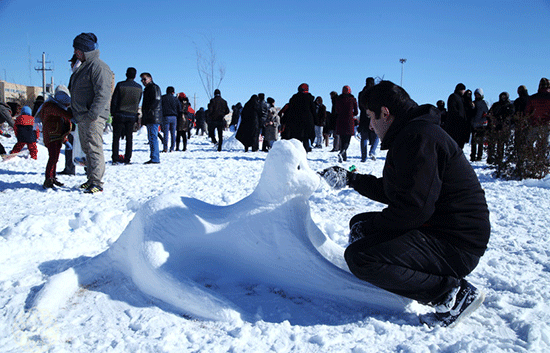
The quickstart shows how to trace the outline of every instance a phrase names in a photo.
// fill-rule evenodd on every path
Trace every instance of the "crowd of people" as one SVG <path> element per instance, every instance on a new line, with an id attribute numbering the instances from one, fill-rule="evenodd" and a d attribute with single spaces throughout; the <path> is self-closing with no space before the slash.
<path id="1" fill-rule="evenodd" d="M 74 54 L 70 61 L 72 70 L 69 87 L 59 86 L 52 97 L 45 101 L 42 96 L 37 99 L 31 113 L 30 108 L 0 105 L 2 120 L 13 128 L 18 140 L 10 153 L 18 153 L 26 144 L 32 158 L 37 158 L 36 142 L 39 136 L 34 117 L 42 124 L 43 140 L 50 154 L 43 187 L 47 188 L 62 184 L 56 178 L 55 166 L 59 157 L 61 147 L 65 144 L 66 165 L 61 174 L 75 175 L 75 168 L 72 158 L 72 147 L 75 133 L 86 157 L 81 161 L 86 166 L 87 181 L 80 186 L 88 193 L 102 192 L 103 188 L 102 178 L 105 171 L 102 137 L 106 122 L 111 119 L 113 137 L 111 163 L 116 164 L 131 164 L 133 133 L 142 126 L 146 126 L 151 155 L 146 164 L 160 164 L 160 154 L 187 150 L 187 141 L 195 128 L 195 135 L 207 135 L 220 152 L 223 145 L 223 131 L 229 128 L 234 129 L 236 139 L 242 143 L 245 151 L 268 151 L 277 139 L 299 139 L 308 153 L 315 148 L 328 148 L 332 137 L 332 152 L 337 152 L 340 163 L 346 161 L 351 138 L 357 135 L 360 139 L 361 162 L 375 159 L 380 140 L 372 127 L 363 98 L 367 91 L 375 85 L 374 77 L 368 77 L 356 100 L 349 85 L 344 85 L 339 95 L 336 91 L 329 92 L 332 108 L 327 109 L 321 96 L 312 96 L 307 83 L 300 84 L 297 92 L 279 110 L 275 105 L 275 100 L 262 93 L 255 94 L 243 105 L 239 102 L 230 108 L 217 88 L 206 109 L 193 110 L 185 93 L 176 93 L 173 86 L 166 87 L 164 96 L 150 73 L 144 72 L 139 75 L 142 85 L 136 82 L 137 70 L 130 66 L 126 72 L 126 80 L 118 82 L 113 90 L 113 74 L 108 66 L 100 59 L 96 36 L 92 33 L 82 33 L 73 40 Z M 508 92 L 501 92 L 498 101 L 489 108 L 482 88 L 475 89 L 473 93 L 460 82 L 446 101 L 440 100 L 436 103 L 441 126 L 462 149 L 468 141 L 471 147 L 470 162 L 482 160 L 483 150 L 487 150 L 487 163 L 503 157 L 503 143 L 486 144 L 485 136 L 489 128 L 500 129 L 505 121 L 518 112 L 532 115 L 533 125 L 550 124 L 550 83 L 544 78 L 540 81 L 538 93 L 530 97 L 524 85 L 518 88 L 518 98 L 512 103 Z M 125 142 L 124 154 L 120 150 L 120 142 L 123 138 Z M 2 154 L 6 154 L 4 147 L 0 146 Z"/>

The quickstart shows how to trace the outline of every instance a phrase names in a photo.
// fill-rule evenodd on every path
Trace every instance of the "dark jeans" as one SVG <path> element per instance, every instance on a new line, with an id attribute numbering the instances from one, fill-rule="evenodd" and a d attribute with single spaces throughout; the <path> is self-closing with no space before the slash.
<path id="1" fill-rule="evenodd" d="M 210 122 L 212 123 L 208 126 L 211 126 L 212 130 L 212 136 L 214 140 L 215 138 L 215 131 L 217 128 L 218 142 L 217 140 L 218 145 L 218 149 L 216 150 L 220 151 L 222 150 L 223 138 L 223 131 L 225 127 L 225 122 L 223 121 L 219 121 L 221 122 Z"/>
<path id="2" fill-rule="evenodd" d="M 133 130 L 135 122 L 132 120 L 127 121 L 119 122 L 113 121 L 112 125 L 113 129 L 112 154 L 112 162 L 119 162 L 119 145 L 120 140 L 121 136 L 124 136 L 126 140 L 126 145 L 125 149 L 124 160 L 120 162 L 129 163 L 131 159 L 132 155 L 133 134 Z"/>
<path id="3" fill-rule="evenodd" d="M 374 232 L 351 244 L 345 251 L 345 259 L 351 272 L 357 277 L 385 290 L 417 301 L 423 304 L 439 304 L 451 289 L 459 285 L 461 279 L 470 273 L 478 265 L 479 257 L 471 254 L 433 236 L 425 234 L 418 230 L 412 230 L 400 235 L 378 232 Z M 372 217 L 372 213 L 357 215 L 365 218 Z"/>

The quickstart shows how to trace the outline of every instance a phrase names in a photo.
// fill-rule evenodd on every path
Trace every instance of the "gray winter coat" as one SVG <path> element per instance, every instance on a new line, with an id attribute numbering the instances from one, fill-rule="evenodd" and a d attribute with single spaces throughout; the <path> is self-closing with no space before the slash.
<path id="1" fill-rule="evenodd" d="M 71 95 L 71 107 L 74 119 L 78 122 L 86 120 L 94 121 L 99 118 L 107 120 L 109 115 L 111 95 L 114 81 L 114 76 L 108 65 L 99 58 L 99 50 L 95 50 L 84 53 L 85 57 L 85 61 L 80 66 L 72 75 L 70 79 L 69 88 Z"/>

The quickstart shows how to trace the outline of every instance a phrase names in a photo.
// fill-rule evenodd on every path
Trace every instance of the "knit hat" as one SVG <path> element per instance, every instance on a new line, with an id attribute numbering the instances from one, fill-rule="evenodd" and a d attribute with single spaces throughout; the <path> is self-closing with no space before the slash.
<path id="1" fill-rule="evenodd" d="M 70 94 L 69 91 L 66 86 L 62 85 L 60 85 L 55 89 L 54 99 L 58 102 L 64 105 L 69 105 L 71 102 Z"/>
<path id="2" fill-rule="evenodd" d="M 188 97 L 186 95 L 184 92 L 180 92 L 181 93 L 178 93 L 177 97 L 181 100 L 183 100 Z"/>
<path id="3" fill-rule="evenodd" d="M 97 37 L 92 33 L 82 33 L 76 37 L 75 38 L 73 42 L 73 47 L 78 50 L 80 50 L 83 52 L 88 52 L 97 49 Z"/>
<path id="4" fill-rule="evenodd" d="M 484 93 L 482 89 L 481 88 L 477 88 L 474 92 L 474 94 L 476 93 L 480 95 L 482 99 L 484 97 Z"/>
<path id="5" fill-rule="evenodd" d="M 342 94 L 351 94 L 351 88 L 347 85 L 345 86 L 344 86 L 342 90 Z"/>
<path id="6" fill-rule="evenodd" d="M 456 85 L 455 91 L 465 90 L 466 88 L 464 84 L 462 83 L 460 83 Z"/>
<path id="7" fill-rule="evenodd" d="M 25 115 L 32 116 L 32 109 L 30 107 L 25 105 L 21 110 L 21 115 Z"/>
<path id="8" fill-rule="evenodd" d="M 215 89 L 214 94 L 216 96 L 220 96 L 221 94 L 221 93 L 219 89 Z"/>
<path id="9" fill-rule="evenodd" d="M 309 88 L 308 84 L 304 83 L 303 83 L 298 87 L 298 91 L 303 93 L 307 93 L 309 92 Z"/>

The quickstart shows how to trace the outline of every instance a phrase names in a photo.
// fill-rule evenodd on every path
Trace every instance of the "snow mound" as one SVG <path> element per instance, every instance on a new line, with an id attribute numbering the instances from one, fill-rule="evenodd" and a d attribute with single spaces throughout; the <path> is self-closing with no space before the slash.
<path id="1" fill-rule="evenodd" d="M 217 206 L 195 199 L 169 194 L 163 194 L 146 203 L 138 212 L 117 241 L 104 253 L 98 256 L 102 264 L 108 264 L 128 276 L 141 291 L 195 317 L 217 320 L 247 320 L 264 319 L 265 296 L 252 300 L 256 291 L 263 290 L 296 301 L 307 301 L 311 298 L 324 298 L 341 305 L 402 311 L 409 301 L 369 285 L 350 274 L 343 260 L 343 249 L 327 237 L 312 221 L 308 199 L 320 184 L 320 177 L 308 166 L 305 150 L 298 140 L 276 142 L 266 158 L 264 168 L 256 189 L 247 197 L 230 206 Z"/>

